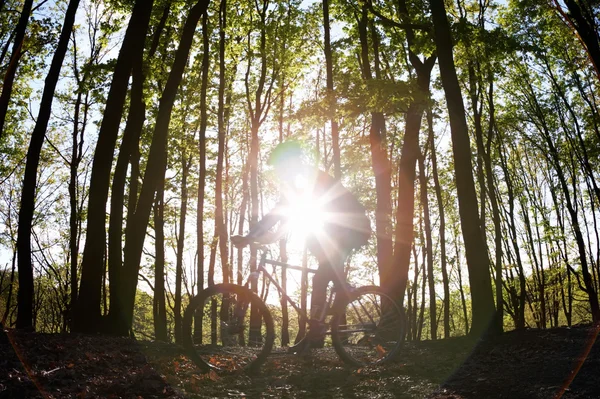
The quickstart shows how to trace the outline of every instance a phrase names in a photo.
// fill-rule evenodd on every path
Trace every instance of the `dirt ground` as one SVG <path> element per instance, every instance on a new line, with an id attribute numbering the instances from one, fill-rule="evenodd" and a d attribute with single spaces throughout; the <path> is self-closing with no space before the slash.
<path id="1" fill-rule="evenodd" d="M 84 335 L 42 334 L 8 331 L 0 333 L 0 398 L 243 398 L 456 398 L 600 398 L 600 347 L 597 343 L 598 328 L 587 326 L 578 327 L 510 332 L 486 341 L 475 341 L 465 338 L 409 343 L 396 363 L 373 369 L 352 369 L 345 366 L 331 349 L 314 350 L 309 358 L 300 358 L 281 353 L 274 353 L 258 375 L 234 375 L 202 374 L 186 357 L 183 350 L 176 345 L 127 339 Z"/>

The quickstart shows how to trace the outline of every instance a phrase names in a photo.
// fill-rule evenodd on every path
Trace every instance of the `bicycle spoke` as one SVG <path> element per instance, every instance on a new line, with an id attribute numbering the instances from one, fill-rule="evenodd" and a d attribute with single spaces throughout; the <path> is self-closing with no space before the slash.
<path id="1" fill-rule="evenodd" d="M 363 287 L 351 298 L 345 309 L 345 323 L 342 323 L 342 316 L 337 316 L 334 320 L 333 332 L 334 344 L 338 353 L 347 362 L 358 366 L 381 363 L 390 359 L 400 350 L 402 335 L 402 316 L 401 311 L 391 298 L 383 293 L 376 287 Z"/>
<path id="2" fill-rule="evenodd" d="M 229 284 L 224 284 L 205 290 L 204 295 L 194 298 L 186 312 L 184 325 L 187 329 L 188 348 L 194 361 L 201 366 L 216 368 L 226 371 L 236 371 L 246 369 L 263 362 L 273 344 L 274 335 L 272 319 L 265 304 L 255 295 L 246 288 Z"/>

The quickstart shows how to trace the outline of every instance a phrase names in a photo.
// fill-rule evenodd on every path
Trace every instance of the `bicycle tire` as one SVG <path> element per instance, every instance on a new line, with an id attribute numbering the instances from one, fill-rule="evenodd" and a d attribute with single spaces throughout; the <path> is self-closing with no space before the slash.
<path id="1" fill-rule="evenodd" d="M 404 319 L 402 310 L 395 301 L 378 286 L 363 286 L 352 291 L 349 295 L 344 306 L 336 310 L 331 321 L 331 332 L 333 346 L 338 355 L 345 363 L 357 367 L 361 367 L 382 364 L 395 358 L 402 349 L 404 336 Z M 343 321 L 345 314 L 347 321 Z"/>
<path id="2" fill-rule="evenodd" d="M 253 372 L 257 371 L 267 358 L 272 349 L 275 337 L 274 324 L 272 316 L 267 306 L 256 294 L 246 287 L 233 284 L 218 284 L 205 289 L 191 300 L 185 311 L 183 319 L 183 345 L 192 361 L 205 373 L 211 370 L 232 372 L 239 371 Z M 208 318 L 201 318 L 202 330 L 202 341 L 210 338 L 211 344 L 194 343 L 194 317 L 198 314 Z M 256 310 L 255 317 L 260 317 L 260 324 L 258 329 L 250 326 L 250 318 L 254 308 Z M 218 309 L 216 313 L 217 322 L 213 323 L 209 312 L 214 312 L 215 304 Z M 224 309 L 226 313 L 227 320 L 223 320 Z"/>

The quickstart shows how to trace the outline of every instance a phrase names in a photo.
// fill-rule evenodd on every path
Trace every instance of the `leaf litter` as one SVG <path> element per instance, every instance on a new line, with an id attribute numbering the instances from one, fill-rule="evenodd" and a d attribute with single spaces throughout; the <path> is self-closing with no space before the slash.
<path id="1" fill-rule="evenodd" d="M 204 374 L 187 358 L 183 349 L 173 344 L 100 336 L 73 334 L 40 334 L 10 330 L 0 335 L 0 398 L 280 398 L 434 398 L 438 399 L 481 398 L 548 398 L 562 394 L 564 398 L 600 398 L 600 347 L 589 340 L 596 340 L 597 329 L 589 326 L 510 332 L 483 342 L 462 337 L 443 340 L 408 343 L 395 363 L 384 366 L 353 369 L 344 365 L 331 348 L 313 350 L 309 357 L 298 357 L 281 353 L 272 355 L 259 372 L 250 376 L 241 372 L 221 373 L 211 372 Z M 585 347 L 592 347 L 585 357 Z"/>

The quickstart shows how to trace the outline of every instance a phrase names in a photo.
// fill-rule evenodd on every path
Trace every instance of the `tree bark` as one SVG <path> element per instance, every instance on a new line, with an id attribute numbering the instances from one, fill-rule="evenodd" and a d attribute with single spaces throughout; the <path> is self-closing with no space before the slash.
<path id="1" fill-rule="evenodd" d="M 125 333 L 131 326 L 133 315 L 133 310 L 139 269 L 144 240 L 155 192 L 160 181 L 164 179 L 167 151 L 168 132 L 172 108 L 187 61 L 198 21 L 205 12 L 208 6 L 209 0 L 200 0 L 190 10 L 184 26 L 180 42 L 176 53 L 174 62 L 161 98 L 153 137 L 141 191 L 132 224 L 127 224 L 126 233 L 125 261 L 121 278 L 124 284 L 121 298 L 117 298 L 120 302 L 119 313 L 115 320 L 120 320 L 114 332 L 121 334 Z"/>
<path id="2" fill-rule="evenodd" d="M 450 122 L 454 160 L 461 226 L 464 239 L 471 291 L 472 323 L 471 333 L 476 336 L 486 333 L 490 327 L 495 311 L 490 274 L 490 264 L 484 239 L 481 233 L 476 194 L 473 180 L 470 145 L 464 106 L 453 58 L 452 47 L 452 35 L 448 21 L 444 4 L 442 0 L 430 0 L 434 31 L 434 37 L 439 59 L 440 72 L 448 109 Z"/>
<path id="3" fill-rule="evenodd" d="M 394 267 L 387 270 L 383 280 L 385 285 L 389 286 L 390 291 L 395 293 L 397 301 L 403 304 L 410 264 L 411 251 L 414 235 L 413 231 L 414 207 L 414 186 L 416 165 L 419 152 L 419 134 L 423 113 L 425 109 L 425 100 L 430 94 L 430 75 L 437 58 L 435 53 L 422 62 L 414 52 L 414 30 L 408 26 L 405 31 L 407 43 L 408 58 L 416 73 L 418 94 L 424 96 L 411 102 L 405 116 L 405 129 L 398 170 L 398 193 L 396 213 L 395 217 L 396 223 L 394 235 L 393 260 Z M 411 19 L 405 0 L 399 0 L 398 5 L 398 11 L 400 18 L 404 23 L 409 24 Z"/>
<path id="4" fill-rule="evenodd" d="M 185 143 L 181 149 L 182 176 L 181 185 L 181 202 L 179 222 L 179 231 L 177 239 L 176 273 L 175 282 L 174 317 L 174 328 L 175 342 L 179 344 L 182 342 L 182 316 L 181 312 L 182 302 L 182 290 L 183 268 L 183 254 L 185 243 L 185 227 L 187 211 L 188 194 L 187 187 L 187 178 L 189 173 L 190 163 L 187 159 L 185 153 Z"/>
<path id="5" fill-rule="evenodd" d="M 328 109 L 329 119 L 330 119 L 332 143 L 334 174 L 335 179 L 341 179 L 341 165 L 339 139 L 339 129 L 336 115 L 336 105 L 337 101 L 334 90 L 333 77 L 333 66 L 331 44 L 330 33 L 329 0 L 323 0 L 322 4 L 323 8 L 324 32 L 324 49 L 326 64 L 326 78 Z"/>
<path id="6" fill-rule="evenodd" d="M 110 181 L 112 163 L 119 126 L 122 116 L 128 83 L 134 61 L 144 49 L 144 43 L 153 4 L 153 0 L 137 0 L 134 6 L 131 18 L 117 60 L 108 96 L 94 156 L 90 182 L 86 238 L 83 254 L 80 293 L 75 313 L 74 330 L 81 332 L 96 332 L 104 330 L 101 324 L 100 306 L 106 242 L 106 205 Z"/>
<path id="7" fill-rule="evenodd" d="M 423 210 L 423 218 L 426 243 L 425 249 L 427 257 L 427 265 L 428 289 L 430 305 L 430 317 L 431 339 L 436 341 L 437 337 L 437 307 L 435 289 L 435 281 L 433 267 L 433 248 L 431 226 L 429 210 L 428 189 L 428 179 L 425 173 L 425 154 L 421 154 L 418 161 L 419 166 L 420 197 Z M 433 152 L 433 147 L 429 149 Z M 425 280 L 423 284 L 425 285 Z"/>
<path id="8" fill-rule="evenodd" d="M 565 0 L 565 4 L 569 12 L 564 11 L 561 5 L 556 0 L 556 8 L 577 33 L 580 40 L 586 49 L 590 60 L 594 67 L 598 79 L 600 79 L 600 38 L 598 33 L 597 16 L 594 12 L 595 4 L 589 1 L 583 0 Z"/>
<path id="9" fill-rule="evenodd" d="M 124 198 L 127 170 L 130 162 L 131 166 L 128 207 L 127 205 L 128 219 L 134 214 L 137 201 L 139 169 L 139 143 L 145 119 L 146 105 L 143 97 L 145 78 L 144 68 L 147 66 L 144 62 L 143 52 L 136 52 L 132 67 L 132 84 L 130 96 L 130 108 L 115 168 L 111 190 L 110 216 L 108 234 L 108 262 L 110 291 L 113 296 L 118 296 L 120 292 L 119 275 L 123 266 L 123 224 Z M 170 3 L 167 3 L 157 27 L 145 62 L 153 58 L 158 47 L 160 36 L 164 29 L 169 12 Z M 113 315 L 118 312 L 115 308 L 116 302 L 111 302 Z"/>
<path id="10" fill-rule="evenodd" d="M 227 245 L 228 239 L 223 206 L 223 174 L 227 127 L 225 121 L 225 106 L 224 102 L 226 83 L 225 52 L 225 31 L 227 26 L 226 13 L 227 9 L 226 0 L 221 0 L 221 4 L 219 24 L 220 43 L 219 44 L 219 77 L 218 108 L 217 113 L 218 147 L 216 171 L 215 192 L 215 217 L 217 232 L 219 239 L 219 250 L 224 283 L 228 282 L 229 273 L 228 254 L 228 249 Z"/>
<path id="11" fill-rule="evenodd" d="M 17 328 L 32 328 L 34 324 L 33 315 L 33 297 L 34 293 L 33 276 L 33 267 L 31 257 L 31 233 L 35 201 L 35 192 L 37 184 L 37 176 L 41 150 L 45 139 L 47 128 L 51 114 L 53 98 L 68 45 L 74 22 L 79 0 L 71 0 L 69 3 L 56 50 L 52 59 L 50 69 L 46 78 L 38 115 L 27 154 L 20 208 L 17 244 L 18 257 L 19 287 L 17 298 L 18 309 L 17 318 Z"/>
<path id="12" fill-rule="evenodd" d="M 442 280 L 444 292 L 444 338 L 450 338 L 450 298 L 449 281 L 447 267 L 446 247 L 445 236 L 445 208 L 443 200 L 441 187 L 438 174 L 436 149 L 434 144 L 433 119 L 431 108 L 427 108 L 427 116 L 429 136 L 429 144 L 431 149 L 432 167 L 432 171 L 437 202 L 440 221 L 439 230 L 440 254 L 440 258 L 442 276 Z"/>
<path id="13" fill-rule="evenodd" d="M 385 118 L 383 112 L 371 112 L 371 124 L 369 132 L 369 138 L 372 166 L 375 178 L 376 194 L 376 223 L 375 228 L 377 244 L 377 263 L 382 281 L 389 281 L 387 277 L 391 268 L 393 251 L 391 232 L 391 169 L 386 146 Z M 361 49 L 361 61 L 363 78 L 367 83 L 373 79 L 369 58 L 368 37 L 368 9 L 366 3 L 362 8 L 361 16 L 358 24 Z M 379 78 L 378 57 L 378 36 L 373 27 L 372 34 L 375 58 L 375 67 L 376 78 Z"/>
<path id="14" fill-rule="evenodd" d="M 207 116 L 207 102 L 206 98 L 207 92 L 209 66 L 210 62 L 209 45 L 208 16 L 206 12 L 202 15 L 202 27 L 203 49 L 201 86 L 200 105 L 200 109 L 199 152 L 199 177 L 198 188 L 197 217 L 196 221 L 197 227 L 196 233 L 197 239 L 197 283 L 198 295 L 204 288 L 204 260 L 205 256 L 204 247 L 204 208 L 205 196 L 206 174 L 206 138 Z M 198 311 L 195 315 L 194 320 L 194 338 L 196 343 L 202 343 L 203 328 L 202 325 L 202 312 Z"/>
<path id="15" fill-rule="evenodd" d="M 23 6 L 20 17 L 15 30 L 15 37 L 9 64 L 3 80 L 2 91 L 0 95 L 0 143 L 3 138 L 6 116 L 8 111 L 9 103 L 19 61 L 23 52 L 22 51 L 22 47 L 33 4 L 33 0 L 25 0 Z"/>
<path id="16" fill-rule="evenodd" d="M 153 304 L 155 339 L 168 343 L 166 306 L 165 299 L 165 271 L 164 230 L 164 180 L 159 183 L 154 206 L 155 251 L 155 278 Z"/>

